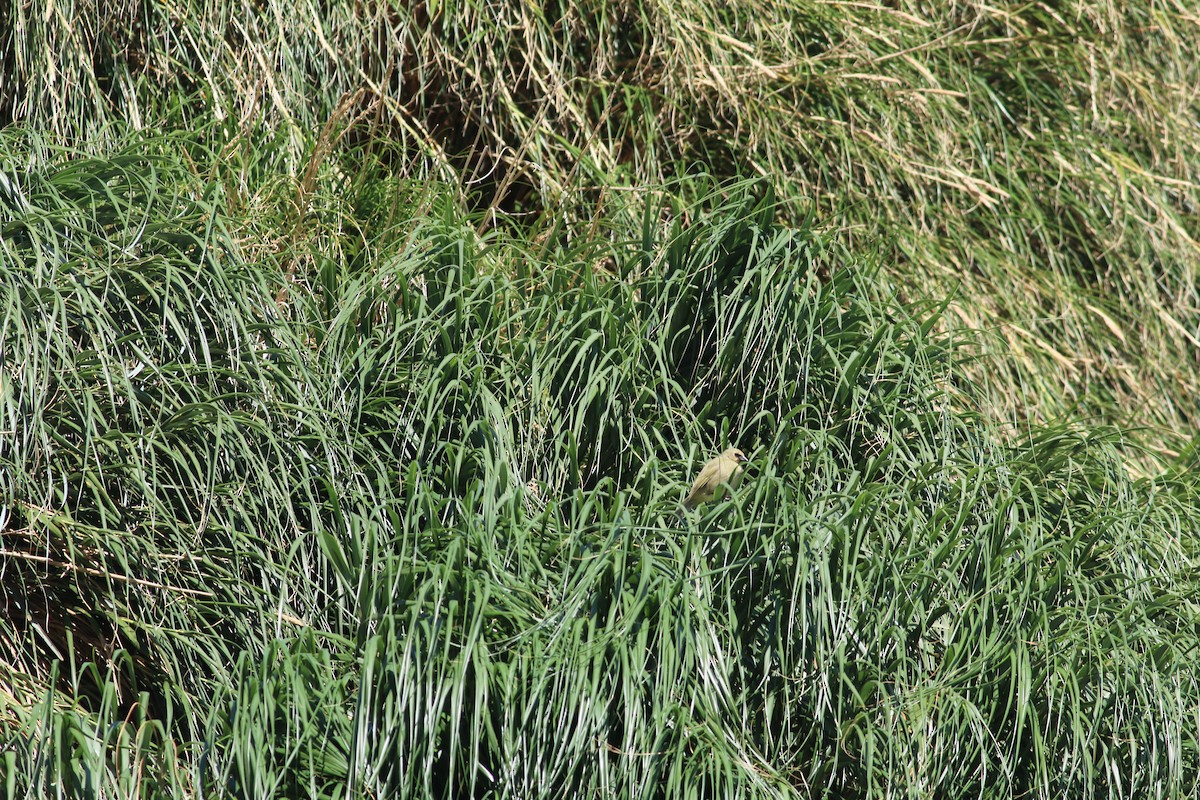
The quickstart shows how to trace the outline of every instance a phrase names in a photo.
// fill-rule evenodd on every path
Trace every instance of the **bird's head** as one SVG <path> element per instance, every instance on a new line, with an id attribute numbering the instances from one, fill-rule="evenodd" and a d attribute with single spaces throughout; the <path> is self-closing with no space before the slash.
<path id="1" fill-rule="evenodd" d="M 728 448 L 723 454 L 724 458 L 732 460 L 739 465 L 748 461 L 748 459 L 740 449 L 736 448 Z"/>

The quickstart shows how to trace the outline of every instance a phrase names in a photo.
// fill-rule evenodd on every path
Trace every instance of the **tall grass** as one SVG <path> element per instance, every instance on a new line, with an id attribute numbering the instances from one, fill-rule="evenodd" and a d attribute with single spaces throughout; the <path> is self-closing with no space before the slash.
<path id="1" fill-rule="evenodd" d="M 814 212 L 855 253 L 886 243 L 888 275 L 911 296 L 957 296 L 941 326 L 990 331 L 988 358 L 969 370 L 984 414 L 1020 425 L 1077 415 L 1144 431 L 1139 437 L 1167 455 L 1181 451 L 1195 428 L 1195 362 L 1200 334 L 1196 313 L 1198 115 L 1195 16 L 1183 5 L 1146 2 L 1001 5 L 839 2 L 501 4 L 489 3 L 261 3 L 40 0 L 0 10 L 0 116 L 24 121 L 71 142 L 111 143 L 120 123 L 142 129 L 203 128 L 215 118 L 244 136 L 281 146 L 297 181 L 338 142 L 355 141 L 408 178 L 436 177 L 459 188 L 459 202 L 481 213 L 478 225 L 523 224 L 559 214 L 584 225 L 610 219 L 646 188 L 702 171 L 726 177 L 762 176 L 773 185 L 792 218 Z M 677 183 L 689 206 L 707 196 L 706 183 Z"/>
<path id="2" fill-rule="evenodd" d="M 765 3 L 165 3 L 43 0 L 0 5 L 0 124 L 0 196 L 0 781 L 7 797 L 565 797 L 1194 797 L 1200 783 L 1195 445 L 1198 84 L 1194 12 L 1177 4 Z M 687 516 L 678 505 L 698 465 L 730 443 L 751 454 L 749 476 L 735 496 Z"/>
<path id="3" fill-rule="evenodd" d="M 1116 430 L 1028 426 L 1021 438 L 1000 437 L 995 422 L 961 411 L 974 401 L 962 365 L 977 343 L 942 330 L 947 303 L 902 301 L 878 266 L 888 250 L 854 253 L 813 221 L 783 225 L 767 180 L 714 187 L 694 212 L 650 196 L 585 229 L 546 226 L 535 241 L 489 228 L 452 187 L 397 178 L 385 163 L 348 177 L 333 159 L 316 167 L 301 210 L 247 221 L 253 208 L 283 206 L 287 150 L 215 151 L 195 136 L 139 137 L 95 160 L 11 131 L 4 140 L 0 273 L 3 357 L 0 453 L 4 771 L 8 796 L 337 797 L 356 796 L 1189 797 L 1197 790 L 1196 484 L 1190 474 L 1134 479 Z M 730 442 L 753 460 L 741 492 L 692 516 L 680 516 L 682 493 L 699 463 Z"/>

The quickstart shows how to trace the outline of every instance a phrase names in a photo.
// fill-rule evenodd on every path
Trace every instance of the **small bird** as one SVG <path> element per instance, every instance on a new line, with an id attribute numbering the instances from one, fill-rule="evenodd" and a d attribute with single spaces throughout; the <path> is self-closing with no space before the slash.
<path id="1" fill-rule="evenodd" d="M 706 463 L 693 483 L 688 494 L 683 502 L 685 508 L 691 510 L 701 503 L 717 499 L 723 494 L 725 484 L 735 489 L 743 472 L 742 464 L 749 461 L 742 451 L 736 448 L 730 448 Z"/>

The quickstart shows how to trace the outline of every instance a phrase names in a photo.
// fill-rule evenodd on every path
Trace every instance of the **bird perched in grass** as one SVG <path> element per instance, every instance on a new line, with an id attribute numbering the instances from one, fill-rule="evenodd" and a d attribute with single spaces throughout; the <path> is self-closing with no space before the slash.
<path id="1" fill-rule="evenodd" d="M 720 498 L 726 485 L 735 488 L 743 472 L 742 464 L 748 460 L 741 450 L 731 447 L 705 464 L 692 484 L 689 492 L 683 502 L 684 508 L 691 510 L 701 503 Z"/>

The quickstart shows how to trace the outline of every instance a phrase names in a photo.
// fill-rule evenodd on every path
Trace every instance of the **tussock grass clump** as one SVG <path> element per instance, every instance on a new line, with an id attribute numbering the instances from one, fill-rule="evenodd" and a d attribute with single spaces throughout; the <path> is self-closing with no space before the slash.
<path id="1" fill-rule="evenodd" d="M 1006 357 L 978 362 L 976 403 L 990 417 L 1020 424 L 1072 415 L 1141 428 L 1148 444 L 1177 454 L 1195 429 L 1196 282 L 1198 127 L 1195 17 L 1183 6 L 1145 2 L 1018 5 L 829 2 L 508 4 L 332 3 L 310 8 L 279 0 L 234 7 L 222 2 L 79 2 L 20 3 L 0 13 L 0 116 L 23 120 L 71 142 L 109 142 L 118 126 L 203 128 L 215 118 L 244 135 L 280 142 L 296 180 L 327 155 L 332 141 L 354 142 L 407 177 L 457 183 L 461 202 L 485 215 L 479 224 L 533 224 L 547 216 L 597 222 L 631 206 L 622 196 L 702 172 L 724 177 L 762 176 L 773 185 L 792 219 L 814 211 L 854 251 L 870 252 L 887 242 L 889 275 L 913 296 L 958 296 L 941 325 L 992 331 L 990 349 Z M 676 184 L 689 205 L 706 197 L 705 181 Z"/>
<path id="2" fill-rule="evenodd" d="M 1197 790 L 1196 484 L 1188 475 L 1136 480 L 1126 471 L 1116 434 L 1036 427 L 1006 444 L 989 421 L 962 413 L 960 346 L 938 326 L 945 304 L 900 303 L 876 267 L 810 225 L 784 226 L 763 183 L 725 186 L 692 221 L 663 221 L 659 198 L 618 215 L 642 224 L 625 240 L 551 229 L 536 243 L 481 228 L 449 186 L 316 178 L 309 217 L 276 221 L 290 236 L 273 241 L 228 215 L 232 189 L 208 173 L 220 156 L 150 138 L 97 160 L 48 157 L 18 177 L 23 145 L 8 145 L 0 267 L 4 356 L 0 488 L 4 511 L 3 724 L 10 795 L 205 796 L 920 796 L 1189 796 Z M 753 459 L 741 492 L 692 516 L 678 512 L 692 470 L 727 443 L 738 443 Z M 359 236 L 361 222 L 387 220 L 378 237 Z"/>

